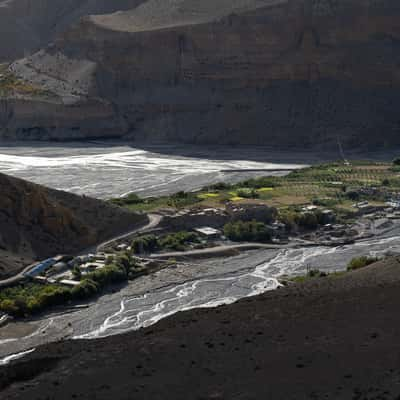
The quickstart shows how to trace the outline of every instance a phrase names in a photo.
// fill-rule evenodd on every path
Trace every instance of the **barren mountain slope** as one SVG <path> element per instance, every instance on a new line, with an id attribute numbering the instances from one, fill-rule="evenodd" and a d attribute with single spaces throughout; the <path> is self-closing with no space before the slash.
<path id="1" fill-rule="evenodd" d="M 169 28 L 181 26 L 205 23 L 214 21 L 233 13 L 242 13 L 260 8 L 278 5 L 287 4 L 289 0 L 220 0 L 216 1 L 180 0 L 147 0 L 135 9 L 124 12 L 119 12 L 108 15 L 98 15 L 89 17 L 94 23 L 108 29 L 131 32 L 145 31 Z"/>
<path id="2" fill-rule="evenodd" d="M 41 347 L 13 365 L 0 369 L 1 399 L 116 399 L 189 400 L 196 399 L 263 400 L 323 400 L 373 399 L 390 400 L 399 399 L 400 344 L 398 339 L 400 334 L 398 306 L 400 298 L 400 262 L 392 259 L 342 276 L 316 279 L 243 300 L 235 304 L 207 310 L 194 310 L 178 314 L 140 331 L 99 340 L 59 342 Z"/>
<path id="3" fill-rule="evenodd" d="M 267 144 L 277 146 L 336 146 L 339 138 L 345 147 L 366 146 L 390 146 L 400 144 L 400 121 L 398 117 L 400 98 L 400 8 L 398 0 L 240 0 L 170 1 L 148 0 L 133 10 L 85 18 L 77 25 L 60 36 L 54 45 L 28 58 L 12 63 L 8 72 L 45 91 L 50 97 L 36 98 L 9 91 L 0 104 L 0 136 L 7 138 L 30 139 L 75 139 L 91 137 L 129 137 L 137 140 L 200 143 Z"/>
<path id="4" fill-rule="evenodd" d="M 62 253 L 76 252 L 126 230 L 145 223 L 147 217 L 124 211 L 99 200 L 78 196 L 64 192 L 53 190 L 21 180 L 0 174 L 0 277 L 12 274 L 19 268 L 30 263 L 34 259 L 40 259 Z"/>
<path id="5" fill-rule="evenodd" d="M 51 42 L 54 38 L 55 34 L 64 30 L 70 25 L 78 21 L 80 17 L 91 14 L 112 12 L 118 10 L 124 10 L 132 8 L 141 2 L 141 0 L 26 0 L 0 0 L 0 61 L 9 61 L 28 54 Z"/>

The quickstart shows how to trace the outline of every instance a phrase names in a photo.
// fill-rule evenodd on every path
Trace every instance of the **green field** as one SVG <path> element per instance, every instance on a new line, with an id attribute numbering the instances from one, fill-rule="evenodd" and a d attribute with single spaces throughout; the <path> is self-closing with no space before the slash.
<path id="1" fill-rule="evenodd" d="M 385 200 L 385 194 L 400 191 L 400 169 L 390 163 L 360 162 L 348 166 L 341 163 L 333 163 L 310 167 L 292 172 L 284 177 L 266 177 L 248 180 L 235 185 L 221 184 L 213 185 L 194 193 L 181 193 L 171 196 L 143 199 L 133 195 L 135 201 L 131 201 L 127 198 L 111 200 L 115 203 L 135 211 L 154 211 L 168 207 L 177 209 L 196 205 L 210 207 L 220 207 L 227 202 L 246 203 L 264 203 L 279 209 L 313 203 L 319 205 L 330 208 L 338 208 L 343 211 L 350 211 L 355 201 L 366 200 L 375 205 L 383 205 Z M 349 195 L 363 188 L 377 188 L 377 193 L 373 195 L 362 195 L 358 200 Z"/>

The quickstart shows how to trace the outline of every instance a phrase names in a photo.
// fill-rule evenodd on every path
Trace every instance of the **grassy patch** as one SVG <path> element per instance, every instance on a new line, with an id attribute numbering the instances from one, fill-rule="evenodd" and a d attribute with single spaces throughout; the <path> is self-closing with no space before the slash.
<path id="1" fill-rule="evenodd" d="M 274 190 L 274 188 L 270 187 L 263 187 L 256 190 L 259 190 L 257 191 L 262 193 L 265 192 L 270 192 Z"/>
<path id="2" fill-rule="evenodd" d="M 321 271 L 317 269 L 311 269 L 304 275 L 299 276 L 295 276 L 289 279 L 292 282 L 300 283 L 312 279 L 319 278 L 323 278 L 328 276 L 329 274 L 325 272 Z"/>
<path id="3" fill-rule="evenodd" d="M 233 196 L 235 197 L 231 197 L 230 200 L 234 202 L 238 202 L 239 201 L 244 200 L 244 198 L 239 196 Z"/>
<path id="4" fill-rule="evenodd" d="M 350 271 L 360 269 L 372 264 L 378 261 L 379 259 L 375 257 L 361 256 L 362 257 L 357 257 L 352 259 L 349 263 L 346 270 Z"/>
<path id="5" fill-rule="evenodd" d="M 201 199 L 204 200 L 212 198 L 217 198 L 221 195 L 218 193 L 201 193 L 197 196 Z"/>
<path id="6" fill-rule="evenodd" d="M 17 94 L 22 95 L 35 97 L 44 96 L 49 96 L 51 93 L 39 87 L 29 83 L 15 76 L 13 73 L 9 72 L 3 64 L 0 68 L 0 97 L 4 97 Z"/>

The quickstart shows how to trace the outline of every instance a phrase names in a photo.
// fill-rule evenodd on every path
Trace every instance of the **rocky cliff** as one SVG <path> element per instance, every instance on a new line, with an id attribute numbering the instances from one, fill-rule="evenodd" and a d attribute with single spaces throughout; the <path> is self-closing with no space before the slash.
<path id="1" fill-rule="evenodd" d="M 9 68 L 9 72 L 29 83 L 45 89 L 54 96 L 44 106 L 35 98 L 27 100 L 13 94 L 4 99 L 0 114 L 0 132 L 3 137 L 46 139 L 50 138 L 63 139 L 93 137 L 124 136 L 138 140 L 199 143 L 262 144 L 281 146 L 335 146 L 339 138 L 345 146 L 386 146 L 400 144 L 400 121 L 398 115 L 400 100 L 400 4 L 394 0 L 225 0 L 197 2 L 190 0 L 169 1 L 149 0 L 132 10 L 88 17 L 59 37 L 55 44 L 32 57 L 15 62 Z M 61 72 L 66 60 L 74 66 L 73 79 Z"/>
<path id="2" fill-rule="evenodd" d="M 98 200 L 53 190 L 4 175 L 0 174 L 0 277 L 11 273 L 24 264 L 28 264 L 34 259 L 40 259 L 60 253 L 67 253 L 79 251 L 119 233 L 146 222 L 146 217 L 125 211 Z"/>
<path id="3" fill-rule="evenodd" d="M 58 33 L 62 32 L 72 24 L 78 21 L 80 17 L 90 14 L 105 13 L 112 12 L 118 10 L 126 10 L 137 6 L 142 0 L 115 0 L 111 1 L 107 0 L 0 0 L 0 62 L 13 60 L 30 54 L 51 42 Z"/>

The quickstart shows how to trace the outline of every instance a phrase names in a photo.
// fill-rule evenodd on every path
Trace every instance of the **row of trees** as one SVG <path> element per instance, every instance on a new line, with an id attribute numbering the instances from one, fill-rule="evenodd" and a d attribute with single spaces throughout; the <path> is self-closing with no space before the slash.
<path id="1" fill-rule="evenodd" d="M 135 254 L 139 254 L 148 253 L 160 250 L 167 250 L 184 251 L 189 244 L 199 243 L 200 240 L 198 235 L 196 233 L 192 232 L 181 231 L 181 232 L 174 233 L 161 237 L 160 238 L 154 235 L 147 235 L 136 238 L 132 243 L 132 248 Z"/>
<path id="2" fill-rule="evenodd" d="M 242 221 L 230 222 L 224 226 L 224 235 L 229 239 L 233 241 L 265 242 L 271 240 L 271 233 L 267 226 L 264 223 L 253 220 L 248 222 Z"/>
<path id="3" fill-rule="evenodd" d="M 319 226 L 327 223 L 326 217 L 320 210 L 305 212 L 301 212 L 293 210 L 282 210 L 279 215 L 279 220 L 286 225 L 287 231 L 292 231 L 298 228 L 309 230 L 315 229 Z"/>

